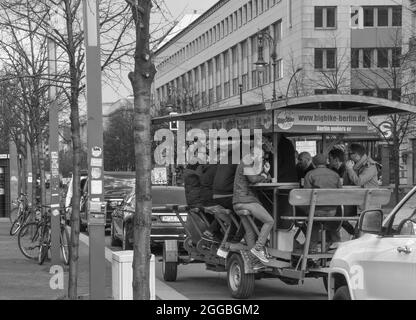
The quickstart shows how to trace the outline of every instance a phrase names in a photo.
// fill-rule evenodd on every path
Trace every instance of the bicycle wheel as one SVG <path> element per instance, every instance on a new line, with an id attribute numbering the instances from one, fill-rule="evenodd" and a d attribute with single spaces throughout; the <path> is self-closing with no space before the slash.
<path id="1" fill-rule="evenodd" d="M 40 231 L 39 224 L 35 222 L 31 222 L 23 226 L 20 230 L 18 236 L 18 244 L 19 248 L 24 256 L 30 259 L 36 260 L 38 258 L 39 248 L 39 243 Z"/>
<path id="2" fill-rule="evenodd" d="M 11 223 L 13 224 L 13 222 L 17 219 L 19 211 L 19 207 L 14 207 L 11 211 L 9 217 Z"/>
<path id="3" fill-rule="evenodd" d="M 10 231 L 10 235 L 12 236 L 16 234 L 20 229 L 23 225 L 24 224 L 24 220 L 26 220 L 23 213 L 21 212 L 19 212 L 18 218 L 14 221 L 11 227 Z"/>
<path id="4" fill-rule="evenodd" d="M 60 245 L 61 253 L 61 257 L 64 262 L 65 266 L 69 264 L 69 233 L 65 226 L 63 225 L 61 225 Z"/>
<path id="5" fill-rule="evenodd" d="M 40 239 L 39 244 L 38 264 L 41 265 L 43 264 L 46 259 L 47 255 L 48 257 L 48 253 L 50 246 L 50 232 L 49 228 L 45 228 L 44 232 L 43 233 L 43 237 Z"/>

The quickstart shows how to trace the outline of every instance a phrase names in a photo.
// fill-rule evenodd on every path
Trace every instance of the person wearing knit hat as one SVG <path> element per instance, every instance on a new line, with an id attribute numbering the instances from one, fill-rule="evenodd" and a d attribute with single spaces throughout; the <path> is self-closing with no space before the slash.
<path id="1" fill-rule="evenodd" d="M 342 187 L 339 175 L 335 172 L 327 167 L 327 157 L 323 154 L 318 154 L 313 158 L 313 162 L 316 168 L 308 172 L 305 177 L 305 183 L 304 188 L 316 189 L 317 188 L 325 189 L 340 188 Z M 331 206 L 317 206 L 315 213 L 315 216 L 328 216 L 330 217 L 335 216 L 337 207 Z M 315 251 L 319 251 L 319 234 L 318 227 L 314 225 L 313 228 L 311 240 L 311 250 Z M 339 242 L 339 237 L 336 226 L 335 229 L 332 224 L 326 223 L 325 227 L 329 232 L 329 238 L 334 242 Z M 331 249 L 337 247 L 331 244 Z"/>

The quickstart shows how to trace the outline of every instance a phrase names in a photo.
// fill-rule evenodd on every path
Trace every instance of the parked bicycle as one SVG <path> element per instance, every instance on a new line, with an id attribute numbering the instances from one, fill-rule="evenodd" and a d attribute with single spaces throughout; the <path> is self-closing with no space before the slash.
<path id="1" fill-rule="evenodd" d="M 39 264 L 43 264 L 47 257 L 51 246 L 51 211 L 49 206 L 42 206 L 48 208 L 42 215 L 40 220 L 28 223 L 20 230 L 18 237 L 18 242 L 19 248 L 23 254 L 25 256 L 30 259 L 37 260 Z M 69 265 L 69 234 L 65 224 L 65 218 L 61 210 L 60 215 L 61 220 L 60 223 L 60 247 L 61 257 L 65 264 Z"/>
<path id="2" fill-rule="evenodd" d="M 27 195 L 22 193 L 21 194 L 18 198 L 16 203 L 17 207 L 13 208 L 10 215 L 10 219 L 12 223 L 12 225 L 10 231 L 10 235 L 15 235 L 22 227 L 28 220 L 30 216 L 30 209 L 28 203 Z"/>

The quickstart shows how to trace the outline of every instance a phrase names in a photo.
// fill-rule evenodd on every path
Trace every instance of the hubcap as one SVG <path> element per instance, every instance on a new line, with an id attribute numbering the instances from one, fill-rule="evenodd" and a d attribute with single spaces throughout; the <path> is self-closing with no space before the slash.
<path id="1" fill-rule="evenodd" d="M 240 266 L 236 263 L 234 262 L 231 267 L 230 270 L 230 275 L 229 277 L 231 289 L 234 291 L 236 291 L 239 289 L 241 281 L 241 270 Z"/>

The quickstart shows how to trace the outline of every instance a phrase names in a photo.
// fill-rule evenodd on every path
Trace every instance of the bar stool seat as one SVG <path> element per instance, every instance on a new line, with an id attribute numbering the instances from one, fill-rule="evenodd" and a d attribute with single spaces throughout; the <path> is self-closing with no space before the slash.
<path id="1" fill-rule="evenodd" d="M 219 205 L 215 205 L 215 206 L 204 207 L 204 212 L 209 213 L 213 215 L 219 215 L 223 214 L 227 215 L 231 215 L 232 211 L 228 209 L 226 209 Z"/>
<path id="2" fill-rule="evenodd" d="M 242 210 L 236 210 L 236 214 L 239 216 L 248 216 L 252 215 L 251 211 L 244 209 L 240 209 Z"/>

